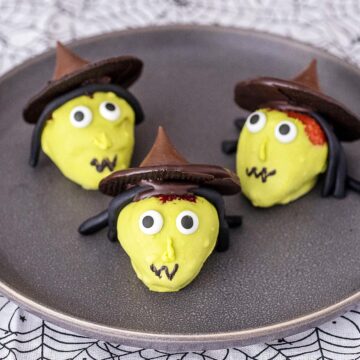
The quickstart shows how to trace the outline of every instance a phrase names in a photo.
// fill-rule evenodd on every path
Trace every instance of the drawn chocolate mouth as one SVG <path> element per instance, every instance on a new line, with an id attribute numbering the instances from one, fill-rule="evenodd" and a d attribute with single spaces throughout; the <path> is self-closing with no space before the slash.
<path id="1" fill-rule="evenodd" d="M 165 272 L 166 277 L 171 281 L 174 277 L 179 267 L 178 263 L 177 265 L 176 263 L 172 271 L 170 273 L 168 267 L 164 265 L 159 268 L 158 270 L 154 264 L 153 263 L 150 267 L 151 271 L 153 271 L 155 275 L 161 279 L 162 277 L 162 272 Z"/>
<path id="2" fill-rule="evenodd" d="M 90 165 L 95 166 L 96 170 L 101 173 L 106 168 L 107 168 L 111 171 L 113 171 L 116 165 L 117 160 L 117 156 L 115 155 L 112 161 L 109 160 L 109 158 L 104 158 L 100 163 L 99 160 L 95 158 L 91 160 Z"/>
<path id="3" fill-rule="evenodd" d="M 257 171 L 257 167 L 252 167 L 251 169 L 247 168 L 246 169 L 246 174 L 249 178 L 250 177 L 254 174 L 255 178 L 261 178 L 261 180 L 264 184 L 267 181 L 268 177 L 273 176 L 276 174 L 276 170 L 275 169 L 270 171 L 265 167 L 264 167 L 259 171 Z"/>

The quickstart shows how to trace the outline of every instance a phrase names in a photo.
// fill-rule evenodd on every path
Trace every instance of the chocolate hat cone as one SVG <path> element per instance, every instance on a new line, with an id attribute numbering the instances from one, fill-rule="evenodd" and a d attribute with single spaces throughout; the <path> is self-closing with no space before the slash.
<path id="1" fill-rule="evenodd" d="M 282 110 L 291 110 L 309 113 L 314 112 L 324 117 L 327 122 L 333 126 L 333 130 L 337 136 L 341 141 L 353 141 L 360 138 L 360 122 L 357 116 L 347 109 L 346 106 L 321 92 L 318 79 L 317 68 L 317 63 L 315 59 L 310 62 L 307 68 L 291 80 L 284 80 L 276 78 L 266 77 L 257 78 L 239 82 L 235 88 L 235 102 L 242 108 L 249 111 L 254 111 L 263 108 L 272 108 Z"/>
<path id="2" fill-rule="evenodd" d="M 317 60 L 313 59 L 310 63 L 306 69 L 305 69 L 292 80 L 295 82 L 301 84 L 310 88 L 314 90 L 320 91 L 320 89 L 317 70 Z"/>
<path id="3" fill-rule="evenodd" d="M 117 85 L 123 88 L 127 88 L 137 80 L 141 73 L 142 69 L 142 61 L 136 57 L 128 56 L 115 57 L 102 60 L 92 63 L 82 58 L 70 50 L 58 41 L 56 49 L 56 64 L 52 80 L 48 82 L 44 89 L 32 98 L 24 108 L 23 115 L 26 122 L 35 123 L 39 120 L 41 114 L 48 104 L 57 98 L 73 90 L 90 83 L 97 83 L 101 84 L 105 81 L 110 84 Z"/>
<path id="4" fill-rule="evenodd" d="M 57 41 L 56 48 L 56 62 L 55 69 L 52 80 L 58 80 L 64 76 L 72 73 L 79 70 L 86 65 L 90 63 L 79 56 L 72 52 L 59 41 Z"/>
<path id="5" fill-rule="evenodd" d="M 157 136 L 154 144 L 145 158 L 138 168 L 132 168 L 115 172 L 104 179 L 100 182 L 99 189 L 104 193 L 111 196 L 115 196 L 132 187 L 137 186 L 152 185 L 156 193 L 165 194 L 171 193 L 177 194 L 202 186 L 210 187 L 216 190 L 221 194 L 226 195 L 234 194 L 240 191 L 240 187 L 238 177 L 232 172 L 220 166 L 199 164 L 190 164 L 179 153 L 172 144 L 164 129 L 159 127 Z M 152 192 L 146 192 L 151 196 Z"/>
<path id="6" fill-rule="evenodd" d="M 139 167 L 155 166 L 166 165 L 185 165 L 189 163 L 180 155 L 171 142 L 163 127 L 159 126 L 158 133 L 156 139 L 152 147 L 147 155 L 140 165 Z"/>

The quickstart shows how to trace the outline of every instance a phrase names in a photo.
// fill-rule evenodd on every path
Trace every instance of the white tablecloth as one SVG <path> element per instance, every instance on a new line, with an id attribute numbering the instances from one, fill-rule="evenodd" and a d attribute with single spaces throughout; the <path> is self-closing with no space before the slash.
<path id="1" fill-rule="evenodd" d="M 124 28 L 177 23 L 214 24 L 250 28 L 275 33 L 315 45 L 358 65 L 360 64 L 360 1 L 356 0 L 205 0 L 124 0 L 120 1 L 88 0 L 0 0 L 0 73 L 4 73 L 27 58 L 54 46 L 55 40 L 67 41 Z M 111 344 L 77 335 L 42 320 L 24 311 L 0 294 L 0 359 L 12 360 L 59 359 L 95 360 L 116 359 L 159 359 L 163 360 L 196 359 L 285 360 L 289 359 L 306 360 L 351 360 L 360 359 L 360 307 L 319 327 L 295 336 L 246 347 L 213 351 L 170 353 L 153 350 L 132 348 L 121 345 Z"/>

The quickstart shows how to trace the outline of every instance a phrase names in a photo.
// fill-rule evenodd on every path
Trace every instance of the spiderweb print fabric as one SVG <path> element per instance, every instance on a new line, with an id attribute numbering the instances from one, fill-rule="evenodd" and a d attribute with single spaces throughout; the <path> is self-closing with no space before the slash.
<path id="1" fill-rule="evenodd" d="M 0 0 L 0 75 L 21 62 L 54 46 L 56 39 L 66 42 L 76 39 L 127 28 L 178 23 L 190 23 L 241 27 L 270 32 L 302 41 L 324 49 L 352 63 L 360 65 L 360 1 L 354 0 L 171 0 L 124 0 L 120 1 L 88 0 L 11 0 Z M 319 327 L 297 335 L 251 346 L 211 351 L 172 353 L 154 350 L 129 347 L 88 338 L 69 332 L 30 314 L 0 295 L 0 359 L 9 360 L 65 359 L 88 360 L 131 360 L 144 359 L 175 360 L 181 359 L 218 360 L 222 359 L 257 360 L 360 360 L 360 307 Z"/>
<path id="2" fill-rule="evenodd" d="M 286 360 L 290 359 L 323 360 L 351 360 L 360 359 L 360 309 L 353 310 L 333 321 L 322 326 L 297 335 L 262 344 L 245 347 L 219 350 L 192 352 L 169 352 L 147 349 L 129 347 L 122 345 L 117 345 L 84 337 L 65 330 L 42 320 L 22 310 L 4 297 L 0 296 L 0 359 L 12 360 L 21 359 L 33 360 L 38 359 L 81 360 L 131 360 L 135 359 L 182 360 L 226 360 L 234 359 L 245 360 Z"/>

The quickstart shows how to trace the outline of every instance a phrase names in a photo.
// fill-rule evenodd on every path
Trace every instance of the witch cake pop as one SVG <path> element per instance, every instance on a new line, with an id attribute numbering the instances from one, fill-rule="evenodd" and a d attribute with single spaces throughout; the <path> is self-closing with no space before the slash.
<path id="1" fill-rule="evenodd" d="M 235 89 L 235 102 L 242 108 L 252 112 L 246 119 L 236 119 L 235 124 L 241 131 L 239 141 L 223 141 L 223 150 L 229 154 L 237 149 L 236 165 L 243 193 L 255 206 L 268 207 L 278 204 L 286 204 L 297 199 L 310 191 L 315 185 L 319 176 L 323 174 L 322 196 L 345 197 L 347 188 L 360 192 L 359 182 L 351 178 L 347 173 L 346 156 L 339 141 L 353 141 L 360 138 L 360 120 L 343 105 L 321 92 L 318 82 L 316 60 L 313 60 L 305 71 L 290 81 L 266 77 L 239 82 Z"/>
<path id="2" fill-rule="evenodd" d="M 189 164 L 174 148 L 161 126 L 154 145 L 139 167 L 115 172 L 100 182 L 100 191 L 114 197 L 107 210 L 84 222 L 79 229 L 80 233 L 86 235 L 93 233 L 104 227 L 109 226 L 108 236 L 111 241 L 118 240 L 130 258 L 132 266 L 140 280 L 152 291 L 163 292 L 177 291 L 191 283 L 200 271 L 205 261 L 215 248 L 220 251 L 226 250 L 229 243 L 229 226 L 239 226 L 241 218 L 236 216 L 226 217 L 222 196 L 235 194 L 240 191 L 237 175 L 219 166 Z"/>
<path id="3" fill-rule="evenodd" d="M 25 121 L 35 125 L 32 138 L 30 160 L 30 165 L 36 167 L 41 148 L 66 177 L 86 189 L 97 189 L 100 180 L 114 171 L 127 168 L 130 162 L 134 145 L 134 125 L 140 123 L 143 119 L 143 113 L 139 102 L 127 89 L 140 75 L 142 68 L 142 63 L 139 59 L 129 56 L 115 57 L 92 63 L 83 59 L 58 42 L 56 50 L 56 65 L 53 78 L 43 90 L 29 101 L 24 110 L 23 114 Z"/>

